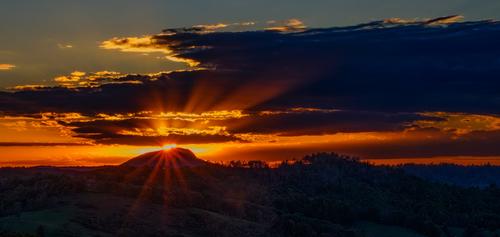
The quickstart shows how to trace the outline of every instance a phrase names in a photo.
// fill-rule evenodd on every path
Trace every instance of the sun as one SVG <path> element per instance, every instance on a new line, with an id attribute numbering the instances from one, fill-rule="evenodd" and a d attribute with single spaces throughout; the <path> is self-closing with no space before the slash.
<path id="1" fill-rule="evenodd" d="M 177 147 L 177 145 L 175 144 L 165 144 L 162 146 L 162 150 L 169 150 Z"/>

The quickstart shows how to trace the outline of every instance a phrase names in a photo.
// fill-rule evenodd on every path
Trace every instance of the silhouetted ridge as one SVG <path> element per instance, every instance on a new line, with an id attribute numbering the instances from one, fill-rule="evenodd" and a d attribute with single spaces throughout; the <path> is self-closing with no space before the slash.
<path id="1" fill-rule="evenodd" d="M 121 166 L 134 167 L 149 167 L 154 168 L 158 167 L 163 168 L 173 168 L 194 167 L 206 165 L 206 162 L 196 157 L 196 155 L 191 151 L 187 149 L 179 148 L 174 148 L 167 150 L 163 150 L 152 152 L 146 153 L 139 156 L 131 159 L 121 164 Z"/>

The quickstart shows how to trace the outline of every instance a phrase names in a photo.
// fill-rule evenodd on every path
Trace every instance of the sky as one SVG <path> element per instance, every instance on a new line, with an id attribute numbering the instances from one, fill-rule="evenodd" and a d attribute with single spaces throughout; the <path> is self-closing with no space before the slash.
<path id="1" fill-rule="evenodd" d="M 500 2 L 492 0 L 475 1 L 463 0 L 421 1 L 392 0 L 298 1 L 229 0 L 207 1 L 38 1 L 5 1 L 0 9 L 0 110 L 0 165 L 92 165 L 115 164 L 142 153 L 175 145 L 190 148 L 202 158 L 217 161 L 262 159 L 271 162 L 300 157 L 313 152 L 338 152 L 369 159 L 376 163 L 421 162 L 500 163 L 500 152 L 496 147 L 500 140 L 500 81 L 500 47 L 496 42 L 500 37 Z"/>

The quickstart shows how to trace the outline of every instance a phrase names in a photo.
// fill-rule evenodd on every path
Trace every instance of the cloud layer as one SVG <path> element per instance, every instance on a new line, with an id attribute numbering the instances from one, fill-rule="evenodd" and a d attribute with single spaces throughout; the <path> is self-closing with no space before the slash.
<path id="1" fill-rule="evenodd" d="M 204 143 L 251 143 L 265 136 L 269 143 L 284 137 L 330 135 L 342 133 L 362 134 L 367 133 L 388 134 L 399 133 L 399 138 L 370 143 L 351 149 L 390 156 L 405 156 L 414 151 L 415 156 L 450 155 L 500 155 L 490 144 L 500 141 L 498 136 L 500 115 L 500 47 L 495 39 L 500 38 L 500 23 L 491 21 L 459 22 L 460 17 L 453 16 L 421 21 L 411 21 L 392 19 L 353 26 L 318 29 L 306 29 L 301 21 L 293 20 L 267 30 L 258 31 L 218 32 L 228 24 L 203 25 L 180 29 L 168 29 L 157 35 L 108 39 L 100 45 L 104 49 L 135 53 L 160 53 L 169 59 L 188 63 L 190 70 L 143 75 L 133 75 L 116 72 L 75 72 L 54 79 L 60 86 L 33 86 L 7 92 L 0 92 L 0 110 L 4 115 L 36 117 L 47 112 L 58 114 L 77 113 L 82 119 L 69 121 L 63 118 L 51 118 L 59 124 L 71 130 L 74 137 L 83 138 L 99 144 L 153 145 L 163 143 L 195 144 Z M 342 147 L 335 146 L 339 150 L 349 150 L 349 143 Z M 434 139 L 429 144 L 422 133 Z M 480 153 L 466 149 L 479 149 L 484 148 Z M 411 135 L 421 140 L 412 140 Z"/>

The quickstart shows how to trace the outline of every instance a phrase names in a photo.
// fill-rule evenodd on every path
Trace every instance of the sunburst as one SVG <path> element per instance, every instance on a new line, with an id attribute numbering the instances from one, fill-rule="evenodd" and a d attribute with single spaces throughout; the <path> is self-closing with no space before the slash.
<path id="1" fill-rule="evenodd" d="M 177 144 L 163 144 L 162 146 L 162 150 L 169 150 L 177 147 Z"/>

